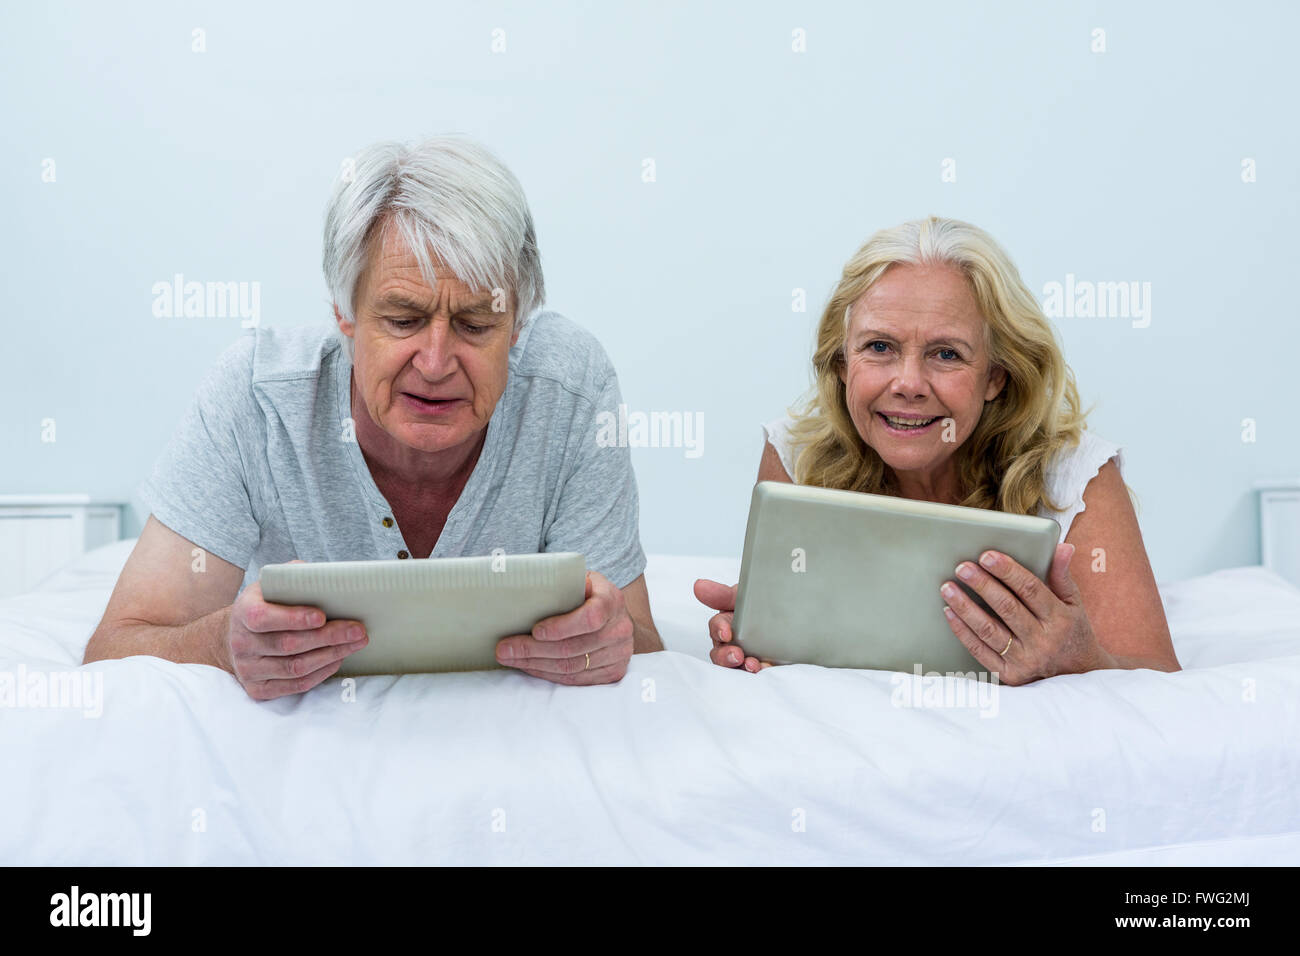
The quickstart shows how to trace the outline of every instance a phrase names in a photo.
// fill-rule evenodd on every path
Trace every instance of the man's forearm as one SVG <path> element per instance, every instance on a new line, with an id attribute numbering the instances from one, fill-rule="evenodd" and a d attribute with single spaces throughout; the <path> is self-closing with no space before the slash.
<path id="1" fill-rule="evenodd" d="M 661 639 L 653 624 L 639 621 L 633 618 L 634 630 L 634 654 L 655 652 L 665 650 Z"/>
<path id="2" fill-rule="evenodd" d="M 143 622 L 123 622 L 100 628 L 92 637 L 86 649 L 82 663 L 140 655 L 152 656 L 179 663 L 198 663 L 230 670 L 229 662 L 225 658 L 225 641 L 231 608 L 227 606 L 186 624 L 174 626 L 155 625 Z"/>

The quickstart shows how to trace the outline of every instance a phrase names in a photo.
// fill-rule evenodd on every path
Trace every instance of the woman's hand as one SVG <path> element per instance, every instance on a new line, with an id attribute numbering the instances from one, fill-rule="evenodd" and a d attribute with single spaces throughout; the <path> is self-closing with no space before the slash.
<path id="1" fill-rule="evenodd" d="M 943 610 L 955 635 L 979 662 L 991 672 L 997 672 L 1002 683 L 1016 686 L 1059 674 L 1076 673 L 1117 666 L 1115 659 L 1098 644 L 1069 568 L 1075 545 L 1058 545 L 1045 584 L 1007 555 L 989 550 L 980 556 L 980 566 L 966 561 L 957 567 L 957 574 L 998 616 L 990 616 L 950 580 L 940 588 L 947 605 Z"/>
<path id="2" fill-rule="evenodd" d="M 698 579 L 694 586 L 694 593 L 697 599 L 707 606 L 720 612 L 711 618 L 708 626 L 713 645 L 710 655 L 712 662 L 720 666 L 731 667 L 743 666 L 747 671 L 754 672 L 773 665 L 753 657 L 746 657 L 740 647 L 731 644 L 733 633 L 732 626 L 738 585 L 729 586 L 707 579 Z"/>

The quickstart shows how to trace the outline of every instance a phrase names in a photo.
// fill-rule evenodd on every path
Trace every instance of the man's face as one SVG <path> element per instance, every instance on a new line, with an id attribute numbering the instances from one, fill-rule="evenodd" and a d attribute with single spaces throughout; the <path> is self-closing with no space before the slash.
<path id="1" fill-rule="evenodd" d="M 372 241 L 368 263 L 357 286 L 354 324 L 338 318 L 340 330 L 353 339 L 355 384 L 372 420 L 392 438 L 411 448 L 427 452 L 446 451 L 473 440 L 486 426 L 506 386 L 509 350 L 516 340 L 513 309 L 494 311 L 491 291 L 476 293 L 435 259 L 436 291 L 424 281 L 414 256 L 396 228 L 382 231 L 382 241 Z"/>

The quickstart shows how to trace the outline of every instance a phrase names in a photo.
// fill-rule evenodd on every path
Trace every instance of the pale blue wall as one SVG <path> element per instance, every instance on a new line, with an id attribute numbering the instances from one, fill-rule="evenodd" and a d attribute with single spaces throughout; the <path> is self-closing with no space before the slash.
<path id="1" fill-rule="evenodd" d="M 873 229 L 929 213 L 965 218 L 987 228 L 1008 247 L 1032 288 L 1066 277 L 1152 282 L 1152 324 L 1143 330 L 1122 319 L 1061 319 L 1059 328 L 1098 433 L 1123 444 L 1156 572 L 1163 580 L 1259 560 L 1253 480 L 1300 475 L 1296 233 L 1300 170 L 1296 113 L 1298 12 L 1293 4 L 763 4 L 519 5 L 314 3 L 290 14 L 261 3 L 133 4 L 128 14 L 99 4 L 6 9 L 0 29 L 4 294 L 0 493 L 65 491 L 129 499 L 215 355 L 238 334 L 238 319 L 155 319 L 150 287 L 171 277 L 261 282 L 262 321 L 280 326 L 327 320 L 319 258 L 322 206 L 342 158 L 371 140 L 458 131 L 477 136 L 501 155 L 525 184 L 538 224 L 552 306 L 597 332 L 614 359 L 632 408 L 703 412 L 704 455 L 690 461 L 679 448 L 636 451 L 646 550 L 737 554 L 761 446 L 759 422 L 779 414 L 804 386 L 812 325 L 844 261 Z M 791 289 L 807 289 L 809 312 L 791 313 Z M 943 158 L 957 160 L 957 182 L 940 182 Z M 1257 161 L 1258 182 L 1242 183 L 1242 158 Z M 1106 30 L 1106 53 L 1090 52 L 1093 28 Z M 192 28 L 206 30 L 206 53 L 191 52 Z M 1257 442 L 1242 443 L 1242 419 L 1256 419 Z M 793 29 L 806 29 L 807 52 L 791 52 Z M 657 183 L 641 182 L 645 157 L 656 160 Z M 44 418 L 56 419 L 56 442 L 40 441 Z M 491 52 L 493 28 L 505 29 L 506 52 Z M 56 182 L 41 182 L 43 159 L 55 160 Z"/>

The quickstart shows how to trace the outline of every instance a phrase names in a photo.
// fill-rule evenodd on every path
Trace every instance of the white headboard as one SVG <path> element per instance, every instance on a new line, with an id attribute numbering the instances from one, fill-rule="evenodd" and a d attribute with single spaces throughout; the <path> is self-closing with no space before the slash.
<path id="1" fill-rule="evenodd" d="M 1258 482 L 1255 487 L 1260 493 L 1261 564 L 1300 587 L 1300 480 Z"/>

